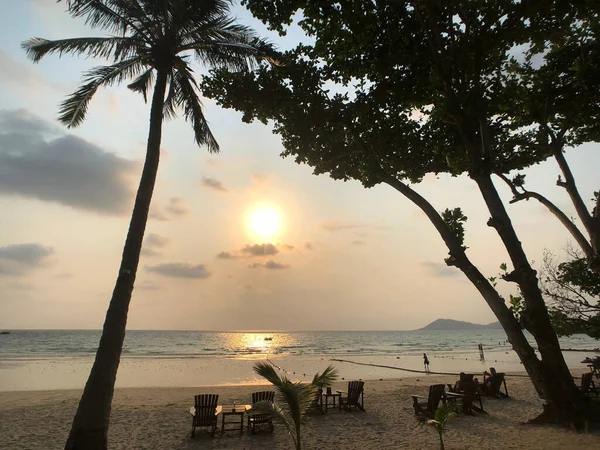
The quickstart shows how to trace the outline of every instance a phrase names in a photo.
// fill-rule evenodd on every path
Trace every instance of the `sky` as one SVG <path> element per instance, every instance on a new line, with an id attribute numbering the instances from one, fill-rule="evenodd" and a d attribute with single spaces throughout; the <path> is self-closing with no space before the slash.
<path id="1" fill-rule="evenodd" d="M 222 109 L 205 98 L 205 114 L 222 151 L 215 155 L 194 145 L 192 129 L 181 117 L 164 123 L 161 162 L 128 320 L 128 329 L 252 330 L 402 330 L 419 328 L 440 317 L 488 324 L 496 318 L 463 273 L 443 264 L 448 252 L 435 229 L 419 209 L 390 187 L 363 188 L 359 183 L 335 181 L 325 175 L 313 176 L 311 168 L 280 157 L 283 147 L 268 125 L 242 123 L 240 113 Z M 117 273 L 145 151 L 149 110 L 141 97 L 120 86 L 99 91 L 90 105 L 84 125 L 68 130 L 57 121 L 59 102 L 77 87 L 82 71 L 103 62 L 81 58 L 50 56 L 35 65 L 27 60 L 19 44 L 30 37 L 57 38 L 103 34 L 66 14 L 64 4 L 48 0 L 0 0 L 0 167 L 0 322 L 1 329 L 101 329 Z M 473 182 L 464 177 L 430 176 L 414 187 L 439 210 L 461 206 L 469 219 L 465 228 L 469 256 L 486 276 L 498 276 L 500 264 L 510 261 L 495 231 L 485 225 L 489 215 Z M 539 268 L 544 248 L 561 255 L 570 238 L 566 231 L 544 207 L 532 201 L 508 205 L 511 196 L 505 186 L 497 183 L 529 259 Z M 589 144 L 566 152 L 584 199 L 591 199 L 600 171 L 599 145 Z M 559 170 L 552 159 L 526 171 L 528 188 L 544 193 L 571 216 L 576 216 L 565 192 L 555 184 Z M 238 5 L 232 13 L 282 48 L 290 48 L 305 38 L 295 29 L 285 39 L 270 33 Z M 512 285 L 500 281 L 498 288 L 505 297 L 516 291 Z M 268 211 L 256 219 L 255 211 Z"/>

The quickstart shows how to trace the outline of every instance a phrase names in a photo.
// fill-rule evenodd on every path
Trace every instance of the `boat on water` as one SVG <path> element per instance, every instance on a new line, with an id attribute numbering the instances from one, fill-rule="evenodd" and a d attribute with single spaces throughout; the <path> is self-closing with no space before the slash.
<path id="1" fill-rule="evenodd" d="M 265 337 L 264 340 L 267 341 L 272 341 L 273 338 L 271 337 Z"/>

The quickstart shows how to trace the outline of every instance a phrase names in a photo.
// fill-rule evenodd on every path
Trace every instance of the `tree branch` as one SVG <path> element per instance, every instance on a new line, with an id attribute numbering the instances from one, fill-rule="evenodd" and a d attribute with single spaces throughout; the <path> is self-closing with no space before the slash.
<path id="1" fill-rule="evenodd" d="M 594 252 L 591 245 L 583 234 L 571 220 L 554 204 L 542 195 L 536 192 L 528 191 L 523 188 L 521 193 L 511 180 L 503 174 L 497 173 L 496 175 L 504 181 L 509 186 L 514 197 L 509 203 L 514 203 L 531 198 L 535 199 L 545 206 L 567 229 L 571 234 L 583 251 L 588 259 L 594 258 Z"/>

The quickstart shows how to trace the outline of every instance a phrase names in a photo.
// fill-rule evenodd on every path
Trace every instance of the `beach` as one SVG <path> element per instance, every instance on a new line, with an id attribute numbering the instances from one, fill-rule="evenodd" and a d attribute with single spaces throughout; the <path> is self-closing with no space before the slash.
<path id="1" fill-rule="evenodd" d="M 254 435 L 250 433 L 229 432 L 212 438 L 206 429 L 198 429 L 195 438 L 190 438 L 191 424 L 189 410 L 195 394 L 218 393 L 220 405 L 250 403 L 251 393 L 269 386 L 246 385 L 185 388 L 122 388 L 115 391 L 109 436 L 109 448 L 126 450 L 149 449 L 293 449 L 293 443 L 282 425 L 276 423 L 274 432 L 261 431 Z M 366 381 L 364 397 L 366 413 L 331 410 L 325 415 L 311 415 L 310 425 L 304 430 L 304 449 L 438 449 L 438 438 L 434 430 L 417 425 L 412 404 L 411 394 L 425 395 L 430 384 L 455 382 L 452 376 L 423 375 L 409 378 Z M 451 422 L 445 438 L 447 449 L 566 449 L 597 448 L 600 442 L 600 433 L 581 433 L 549 426 L 534 426 L 521 424 L 541 411 L 541 404 L 528 378 L 506 375 L 510 399 L 484 399 L 484 409 L 489 413 L 472 416 L 459 415 Z M 4 392 L 0 393 L 0 448 L 19 450 L 63 448 L 81 391 L 77 390 L 53 390 L 49 391 L 22 391 Z M 337 382 L 333 389 L 346 390 L 347 382 Z"/>

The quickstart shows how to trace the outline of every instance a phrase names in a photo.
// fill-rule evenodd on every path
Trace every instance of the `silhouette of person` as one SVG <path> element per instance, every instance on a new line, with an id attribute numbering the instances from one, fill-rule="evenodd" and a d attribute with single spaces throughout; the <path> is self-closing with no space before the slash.
<path id="1" fill-rule="evenodd" d="M 426 354 L 427 353 L 423 353 L 423 359 L 425 370 L 427 373 L 429 370 L 429 365 L 430 363 L 428 358 Z"/>

